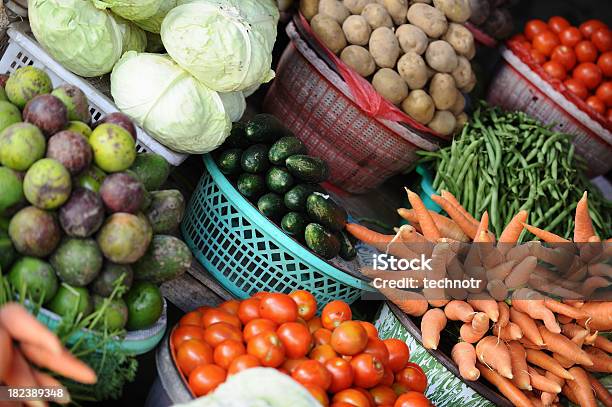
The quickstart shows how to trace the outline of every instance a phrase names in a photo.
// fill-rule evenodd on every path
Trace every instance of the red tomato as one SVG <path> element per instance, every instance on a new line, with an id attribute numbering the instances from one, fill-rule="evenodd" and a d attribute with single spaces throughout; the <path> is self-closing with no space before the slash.
<path id="1" fill-rule="evenodd" d="M 378 338 L 378 333 L 377 329 L 372 323 L 365 321 L 358 321 L 363 327 L 366 331 L 368 337 L 374 338 Z"/>
<path id="2" fill-rule="evenodd" d="M 307 385 L 303 386 L 308 390 L 313 397 L 324 407 L 330 406 L 329 405 L 329 399 L 325 390 L 317 386 Z"/>
<path id="3" fill-rule="evenodd" d="M 287 371 L 289 375 L 303 362 L 309 359 L 305 358 L 301 358 L 299 359 L 286 359 L 281 368 Z"/>
<path id="4" fill-rule="evenodd" d="M 249 322 L 254 319 L 260 318 L 259 310 L 260 300 L 259 298 L 250 298 L 241 302 L 239 307 L 237 316 L 243 324 L 247 324 Z"/>
<path id="5" fill-rule="evenodd" d="M 261 299 L 271 294 L 270 292 L 262 291 L 263 292 L 259 292 L 251 296 L 251 298 L 256 298 Z"/>
<path id="6" fill-rule="evenodd" d="M 387 365 L 391 370 L 394 374 L 404 368 L 409 360 L 410 354 L 409 349 L 405 342 L 394 338 L 390 338 L 383 341 L 388 350 L 389 356 L 389 361 Z"/>
<path id="7" fill-rule="evenodd" d="M 568 27 L 559 34 L 560 40 L 562 44 L 574 48 L 583 38 L 583 36 L 579 29 L 575 27 Z"/>
<path id="8" fill-rule="evenodd" d="M 354 385 L 359 387 L 370 388 L 379 384 L 384 375 L 384 365 L 375 357 L 369 354 L 362 353 L 352 358 L 350 362 L 354 373 Z"/>
<path id="9" fill-rule="evenodd" d="M 264 332 L 250 339 L 247 344 L 247 353 L 257 357 L 263 367 L 278 367 L 284 362 L 285 356 L 285 349 L 278 335 L 274 332 Z"/>
<path id="10" fill-rule="evenodd" d="M 294 301 L 297 305 L 298 309 L 298 315 L 306 321 L 308 321 L 314 317 L 316 313 L 317 309 L 317 303 L 315 298 L 310 292 L 303 290 L 298 290 L 293 292 L 289 295 Z"/>
<path id="11" fill-rule="evenodd" d="M 593 33 L 600 28 L 607 28 L 606 24 L 600 21 L 595 19 L 591 19 L 583 23 L 579 26 L 579 28 L 582 34 L 585 38 L 590 38 Z"/>
<path id="12" fill-rule="evenodd" d="M 345 321 L 338 326 L 332 333 L 331 344 L 335 351 L 343 355 L 352 356 L 361 353 L 366 347 L 368 340 L 367 332 L 358 321 Z"/>
<path id="13" fill-rule="evenodd" d="M 225 311 L 221 309 L 209 309 L 203 314 L 202 319 L 202 325 L 206 328 L 216 323 L 222 322 L 227 323 L 234 326 L 239 329 L 241 329 L 242 325 L 238 317 L 234 315 L 230 314 Z"/>
<path id="14" fill-rule="evenodd" d="M 550 56 L 557 45 L 558 46 L 560 43 L 558 37 L 556 34 L 550 31 L 546 31 L 536 35 L 533 40 L 533 47 L 544 55 L 546 56 Z"/>
<path id="15" fill-rule="evenodd" d="M 400 395 L 408 392 L 411 391 L 409 387 L 404 383 L 398 382 L 394 382 L 391 387 L 398 396 Z"/>
<path id="16" fill-rule="evenodd" d="M 243 330 L 244 340 L 247 342 L 255 336 L 264 332 L 275 332 L 278 326 L 276 323 L 268 319 L 258 318 L 247 323 Z"/>
<path id="17" fill-rule="evenodd" d="M 321 318 L 319 317 L 315 317 L 306 322 L 308 323 L 307 324 L 312 335 L 315 331 L 321 328 L 322 328 Z"/>
<path id="18" fill-rule="evenodd" d="M 237 316 L 241 301 L 240 301 L 234 299 L 223 302 L 218 308 L 226 312 L 231 315 Z"/>
<path id="19" fill-rule="evenodd" d="M 199 397 L 207 394 L 213 390 L 226 380 L 227 374 L 225 370 L 219 366 L 212 364 L 198 366 L 195 370 L 193 370 L 189 376 L 189 386 L 196 396 Z"/>
<path id="20" fill-rule="evenodd" d="M 363 353 L 370 354 L 378 359 L 385 367 L 389 362 L 389 353 L 387 348 L 382 340 L 376 337 L 369 337 L 366 347 L 363 351 Z"/>
<path id="21" fill-rule="evenodd" d="M 312 346 L 312 336 L 307 328 L 304 324 L 297 322 L 289 322 L 281 325 L 276 331 L 286 350 L 287 357 L 294 359 L 303 357 L 308 353 Z"/>
<path id="22" fill-rule="evenodd" d="M 229 339 L 219 344 L 214 350 L 213 355 L 214 363 L 226 369 L 228 369 L 232 362 L 238 357 L 246 354 L 246 350 L 244 345 L 242 341 L 238 341 Z"/>
<path id="23" fill-rule="evenodd" d="M 567 88 L 574 94 L 581 99 L 584 100 L 586 99 L 588 95 L 588 91 L 587 89 L 582 82 L 572 78 L 568 78 L 564 83 Z"/>
<path id="24" fill-rule="evenodd" d="M 289 295 L 278 293 L 273 293 L 261 299 L 259 310 L 261 317 L 269 319 L 279 324 L 287 322 L 295 322 L 298 316 L 298 309 L 297 305 Z"/>
<path id="25" fill-rule="evenodd" d="M 407 386 L 410 390 L 417 391 L 423 393 L 427 386 L 427 378 L 421 367 L 414 363 L 408 362 L 406 367 L 396 374 L 396 381 L 401 383 Z"/>
<path id="26" fill-rule="evenodd" d="M 353 388 L 343 390 L 335 394 L 332 399 L 333 403 L 338 403 L 343 402 L 355 407 L 370 407 L 370 401 L 368 397 L 361 392 Z"/>
<path id="27" fill-rule="evenodd" d="M 179 326 L 183 326 L 188 325 L 194 326 L 201 327 L 201 318 L 202 314 L 199 311 L 195 310 L 197 311 L 192 311 L 184 315 L 179 321 Z"/>
<path id="28" fill-rule="evenodd" d="M 352 312 L 348 304 L 340 300 L 336 300 L 329 303 L 323 308 L 321 318 L 322 324 L 324 328 L 332 330 L 341 324 L 342 322 L 352 320 Z"/>
<path id="29" fill-rule="evenodd" d="M 198 339 L 203 340 L 205 331 L 201 328 L 197 326 L 188 325 L 184 325 L 176 328 L 172 334 L 172 343 L 177 350 L 181 343 L 191 339 Z"/>
<path id="30" fill-rule="evenodd" d="M 330 387 L 332 379 L 331 375 L 323 365 L 317 361 L 313 360 L 306 360 L 298 365 L 292 373 L 291 376 L 298 382 L 304 385 L 318 386 L 325 390 L 326 390 Z"/>
<path id="31" fill-rule="evenodd" d="M 535 49 L 531 49 L 530 51 L 530 55 L 533 60 L 536 64 L 541 65 L 546 62 L 546 56 L 539 51 Z"/>
<path id="32" fill-rule="evenodd" d="M 320 328 L 313 333 L 313 341 L 315 346 L 320 345 L 326 344 L 330 344 L 331 342 L 332 332 L 329 330 L 324 328 Z"/>
<path id="33" fill-rule="evenodd" d="M 541 33 L 549 30 L 550 28 L 543 20 L 535 19 L 528 22 L 525 27 L 525 34 L 526 38 L 532 41 L 537 35 Z"/>
<path id="34" fill-rule="evenodd" d="M 191 339 L 183 342 L 178 348 L 176 355 L 177 363 L 180 369 L 186 377 L 198 366 L 213 363 L 213 351 L 211 347 L 201 340 L 195 339 Z"/>
<path id="35" fill-rule="evenodd" d="M 587 98 L 586 102 L 590 107 L 596 111 L 601 114 L 605 114 L 606 110 L 606 108 L 605 104 L 601 99 L 596 96 L 589 96 L 591 97 Z"/>
<path id="36" fill-rule="evenodd" d="M 607 112 L 606 116 L 607 120 L 612 122 L 612 109 L 608 109 Z"/>
<path id="37" fill-rule="evenodd" d="M 354 389 L 362 393 L 369 400 L 370 406 L 374 407 L 375 405 L 374 400 L 372 396 L 369 391 L 363 388 L 355 387 L 354 388 Z"/>
<path id="38" fill-rule="evenodd" d="M 565 67 L 561 63 L 557 61 L 552 60 L 544 63 L 543 67 L 547 74 L 553 78 L 561 81 L 565 79 L 567 75 Z"/>
<path id="39" fill-rule="evenodd" d="M 252 355 L 245 354 L 238 357 L 233 360 L 228 369 L 228 375 L 232 375 L 240 372 L 247 369 L 261 366 L 258 359 Z"/>
<path id="40" fill-rule="evenodd" d="M 394 407 L 431 407 L 433 406 L 429 400 L 421 393 L 412 391 L 399 396 L 394 405 Z"/>
<path id="41" fill-rule="evenodd" d="M 585 40 L 578 43 L 575 48 L 575 52 L 578 62 L 595 62 L 597 58 L 598 53 L 597 49 L 594 44 L 590 41 Z"/>
<path id="42" fill-rule="evenodd" d="M 398 397 L 390 386 L 379 385 L 369 390 L 372 396 L 376 405 L 378 406 L 383 405 L 393 405 Z"/>
<path id="43" fill-rule="evenodd" d="M 575 66 L 577 59 L 574 50 L 570 47 L 563 45 L 558 45 L 553 51 L 551 58 L 554 61 L 556 61 L 562 64 L 566 70 L 571 70 Z"/>
<path id="44" fill-rule="evenodd" d="M 524 34 L 521 33 L 513 35 L 510 40 L 524 43 L 528 43 L 528 39 L 527 38 Z"/>
<path id="45" fill-rule="evenodd" d="M 338 402 L 334 402 L 329 406 L 332 407 L 355 407 L 355 405 L 342 401 Z"/>
<path id="46" fill-rule="evenodd" d="M 612 81 L 607 81 L 609 82 L 604 82 L 597 88 L 596 95 L 608 108 L 612 107 Z"/>
<path id="47" fill-rule="evenodd" d="M 328 390 L 332 393 L 337 393 L 352 386 L 354 375 L 353 370 L 349 362 L 339 357 L 335 357 L 328 360 L 324 363 L 324 366 L 331 376 L 332 380 Z"/>
<path id="48" fill-rule="evenodd" d="M 316 346 L 310 353 L 308 358 L 319 361 L 321 363 L 326 363 L 324 362 L 339 356 L 330 344 L 326 344 Z"/>
<path id="49" fill-rule="evenodd" d="M 214 348 L 215 347 L 224 341 L 228 339 L 233 339 L 238 341 L 242 341 L 242 333 L 234 326 L 223 322 L 212 325 L 204 331 L 204 341 Z"/>
<path id="50" fill-rule="evenodd" d="M 574 69 L 573 74 L 573 78 L 581 82 L 589 89 L 595 89 L 601 83 L 602 79 L 602 73 L 598 66 L 592 63 L 585 62 L 580 64 Z"/>
<path id="51" fill-rule="evenodd" d="M 389 367 L 385 366 L 383 378 L 380 383 L 380 385 L 390 386 L 394 383 L 395 377 L 393 373 Z"/>
<path id="52" fill-rule="evenodd" d="M 606 52 L 612 50 L 612 31 L 607 28 L 600 28 L 595 31 L 591 36 L 591 40 L 600 52 Z"/>
<path id="53" fill-rule="evenodd" d="M 600 56 L 597 63 L 598 66 L 606 77 L 612 77 L 612 51 L 611 51 L 601 54 Z"/>
<path id="54" fill-rule="evenodd" d="M 570 23 L 564 18 L 560 16 L 552 16 L 548 21 L 548 25 L 551 30 L 555 33 L 558 34 L 562 32 L 566 28 L 570 27 Z"/>

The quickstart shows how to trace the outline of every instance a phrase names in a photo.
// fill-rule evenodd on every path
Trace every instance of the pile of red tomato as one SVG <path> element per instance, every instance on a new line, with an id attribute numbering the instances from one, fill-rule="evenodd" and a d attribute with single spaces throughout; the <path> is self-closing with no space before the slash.
<path id="1" fill-rule="evenodd" d="M 320 317 L 316 316 L 317 304 L 311 293 L 300 290 L 290 294 L 260 293 L 244 301 L 230 300 L 215 308 L 202 307 L 183 316 L 171 337 L 174 358 L 195 396 L 206 395 L 232 375 L 249 368 L 261 366 L 275 368 L 289 375 L 308 389 L 323 406 L 340 407 L 430 407 L 431 403 L 423 394 L 427 386 L 427 377 L 419 366 L 409 361 L 409 349 L 405 343 L 397 339 L 380 340 L 377 330 L 371 323 L 352 320 L 352 311 L 344 301 L 333 301 L 324 307 Z"/>
<path id="2" fill-rule="evenodd" d="M 515 35 L 512 40 L 519 42 L 528 48 L 532 60 L 543 67 L 544 71 L 551 77 L 564 83 L 568 90 L 584 101 L 594 110 L 612 121 L 612 32 L 606 24 L 598 20 L 589 20 L 576 27 L 572 26 L 565 18 L 558 16 L 550 18 L 547 22 L 537 19 L 532 20 L 527 23 L 523 34 Z"/>

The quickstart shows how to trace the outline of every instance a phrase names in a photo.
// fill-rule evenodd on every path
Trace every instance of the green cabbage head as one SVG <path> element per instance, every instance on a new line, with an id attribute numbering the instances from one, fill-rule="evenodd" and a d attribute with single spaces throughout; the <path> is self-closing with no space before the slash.
<path id="1" fill-rule="evenodd" d="M 162 23 L 167 13 L 177 5 L 177 0 L 162 0 L 161 5 L 158 10 L 154 15 L 143 20 L 137 20 L 133 22 L 144 30 L 150 32 L 159 34 L 160 32 Z"/>
<path id="2" fill-rule="evenodd" d="M 112 71 L 111 78 L 111 93 L 118 108 L 134 120 L 159 142 L 176 151 L 194 154 L 202 154 L 213 150 L 223 143 L 231 129 L 231 120 L 218 93 L 208 88 L 180 67 L 167 55 L 130 52 L 123 55 Z"/>
<path id="3" fill-rule="evenodd" d="M 71 71 L 81 76 L 88 77 L 100 76 L 111 71 L 114 65 L 121 56 L 123 48 L 122 31 L 110 12 L 98 9 L 89 0 L 30 0 L 28 8 L 29 19 L 32 31 L 37 40 L 58 62 Z"/>
<path id="4" fill-rule="evenodd" d="M 144 20 L 156 14 L 161 6 L 163 1 L 164 0 L 93 0 L 96 7 L 103 9 L 109 8 L 116 14 L 128 20 Z"/>
<path id="5" fill-rule="evenodd" d="M 114 16 L 119 26 L 122 33 L 122 42 L 123 40 L 122 54 L 130 50 L 141 52 L 145 51 L 147 44 L 147 36 L 144 30 L 140 28 L 133 23 L 118 16 Z"/>
<path id="6" fill-rule="evenodd" d="M 272 0 L 179 0 L 179 5 L 170 11 L 162 23 L 161 34 L 162 40 L 167 51 L 176 62 L 213 90 L 221 92 L 242 91 L 273 79 L 274 73 L 271 69 L 272 51 L 276 37 L 276 32 L 279 12 Z"/>

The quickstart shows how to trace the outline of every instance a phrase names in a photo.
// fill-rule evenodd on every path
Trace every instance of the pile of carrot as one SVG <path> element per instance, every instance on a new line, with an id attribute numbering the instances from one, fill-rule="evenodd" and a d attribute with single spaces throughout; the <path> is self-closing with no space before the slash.
<path id="1" fill-rule="evenodd" d="M 418 195 L 407 189 L 411 209 L 399 209 L 398 213 L 410 223 L 397 229 L 396 235 L 383 235 L 357 224 L 347 224 L 347 231 L 360 240 L 394 256 L 417 257 L 416 247 L 432 256 L 432 271 L 411 273 L 432 279 L 475 277 L 487 283 L 479 290 L 422 288 L 419 292 L 387 288 L 380 291 L 407 314 L 421 318 L 422 343 L 426 349 L 438 349 L 441 333 L 451 320 L 460 325 L 459 339 L 450 352 L 464 380 L 474 381 L 482 377 L 494 386 L 517 407 L 558 406 L 562 396 L 583 407 L 596 407 L 598 399 L 605 407 L 612 407 L 612 396 L 597 379 L 596 375 L 612 373 L 612 342 L 599 333 L 612 330 L 612 301 L 596 301 L 600 288 L 608 288 L 612 275 L 612 267 L 605 262 L 611 255 L 611 238 L 604 241 L 596 235 L 589 212 L 586 191 L 576 207 L 573 241 L 527 224 L 527 211 L 517 212 L 498 237 L 489 231 L 487 212 L 478 221 L 466 211 L 452 194 L 446 191 L 430 197 L 443 208 L 448 217 L 428 211 Z M 524 228 L 541 240 L 517 245 Z M 385 272 L 363 269 L 365 276 L 384 273 L 390 276 L 405 272 Z M 429 250 L 423 243 L 432 245 Z"/>

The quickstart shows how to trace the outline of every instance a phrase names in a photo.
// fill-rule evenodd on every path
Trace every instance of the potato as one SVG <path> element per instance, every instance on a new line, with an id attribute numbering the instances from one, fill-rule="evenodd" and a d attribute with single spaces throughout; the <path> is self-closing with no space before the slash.
<path id="1" fill-rule="evenodd" d="M 299 9 L 306 19 L 310 21 L 314 16 L 318 14 L 319 0 L 299 0 Z"/>
<path id="2" fill-rule="evenodd" d="M 474 39 L 472 33 L 466 28 L 463 25 L 455 23 L 449 23 L 447 31 L 442 38 L 451 45 L 457 54 L 466 56 L 472 55 L 475 51 Z"/>
<path id="3" fill-rule="evenodd" d="M 376 3 L 372 3 L 365 6 L 361 14 L 364 17 L 371 27 L 374 30 L 380 27 L 386 27 L 393 28 L 394 26 L 391 17 L 388 12 L 384 6 Z"/>
<path id="4" fill-rule="evenodd" d="M 447 29 L 447 20 L 443 13 L 439 10 L 429 5 L 420 3 L 417 3 L 410 6 L 407 14 L 407 18 L 410 23 L 420 28 L 431 38 L 437 38 L 443 35 Z"/>
<path id="5" fill-rule="evenodd" d="M 374 2 L 374 0 L 343 0 L 344 5 L 352 14 L 357 15 L 361 14 L 361 13 L 366 5 Z"/>
<path id="6" fill-rule="evenodd" d="M 397 68 L 400 75 L 406 82 L 410 89 L 420 89 L 424 87 L 428 80 L 427 67 L 422 57 L 414 52 L 409 51 L 399 59 Z"/>
<path id="7" fill-rule="evenodd" d="M 477 82 L 477 79 L 473 71 L 470 73 L 470 77 L 468 83 L 464 86 L 458 89 L 465 93 L 470 93 L 474 88 Z"/>
<path id="8" fill-rule="evenodd" d="M 466 123 L 468 123 L 469 119 L 468 115 L 464 112 L 461 113 L 455 116 L 456 122 L 455 129 L 455 133 L 457 133 L 461 131 Z"/>
<path id="9" fill-rule="evenodd" d="M 387 10 L 396 26 L 406 23 L 407 19 L 407 13 L 408 7 L 407 0 L 383 0 L 383 5 Z"/>
<path id="10" fill-rule="evenodd" d="M 410 24 L 404 24 L 397 28 L 395 33 L 401 47 L 404 52 L 414 52 L 420 55 L 424 53 L 427 48 L 429 42 L 426 34 L 417 26 Z"/>
<path id="11" fill-rule="evenodd" d="M 374 30 L 371 35 L 369 42 L 369 50 L 377 65 L 382 68 L 394 68 L 400 53 L 400 49 L 398 41 L 391 29 L 386 27 L 381 27 Z"/>
<path id="12" fill-rule="evenodd" d="M 434 116 L 435 108 L 432 98 L 423 90 L 418 89 L 410 92 L 407 98 L 402 103 L 402 110 L 412 118 L 420 123 L 425 124 L 429 123 Z"/>
<path id="13" fill-rule="evenodd" d="M 411 5 L 415 3 L 420 3 L 431 4 L 432 2 L 432 0 L 411 0 L 409 3 L 409 5 Z"/>
<path id="14" fill-rule="evenodd" d="M 438 73 L 431 79 L 429 86 L 429 93 L 433 100 L 435 105 L 438 110 L 449 110 L 455 104 L 457 97 L 461 95 L 456 88 L 454 80 L 450 74 Z"/>
<path id="15" fill-rule="evenodd" d="M 436 132 L 446 136 L 451 134 L 455 131 L 456 123 L 456 118 L 451 112 L 443 110 L 439 110 L 435 112 L 432 120 L 427 124 L 429 128 Z"/>
<path id="16" fill-rule="evenodd" d="M 465 97 L 459 92 L 458 91 L 457 96 L 455 102 L 451 107 L 449 110 L 456 116 L 460 114 L 464 111 L 465 107 Z"/>
<path id="17" fill-rule="evenodd" d="M 456 53 L 450 44 L 445 41 L 439 40 L 430 43 L 425 54 L 425 58 L 429 66 L 436 71 L 444 73 L 451 73 L 457 66 L 458 62 Z"/>
<path id="18" fill-rule="evenodd" d="M 483 24 L 489 16 L 491 8 L 489 0 L 469 0 L 471 13 L 469 20 L 472 24 L 479 25 Z"/>
<path id="19" fill-rule="evenodd" d="M 350 67 L 362 76 L 367 77 L 371 75 L 376 69 L 376 65 L 374 60 L 368 50 L 363 47 L 356 45 L 349 45 L 341 52 L 340 58 Z"/>
<path id="20" fill-rule="evenodd" d="M 317 37 L 333 52 L 337 54 L 348 45 L 345 38 L 344 33 L 337 21 L 325 15 L 318 14 L 312 18 L 311 23 L 312 28 Z"/>
<path id="21" fill-rule="evenodd" d="M 451 74 L 455 81 L 456 86 L 460 89 L 468 85 L 472 74 L 472 69 L 471 64 L 468 59 L 462 56 L 458 56 L 458 62 L 457 67 L 453 70 Z"/>
<path id="22" fill-rule="evenodd" d="M 393 104 L 399 105 L 408 95 L 408 87 L 404 81 L 397 72 L 392 69 L 384 68 L 377 71 L 373 78 L 372 84 L 378 93 Z"/>
<path id="23" fill-rule="evenodd" d="M 360 15 L 350 15 L 344 22 L 342 28 L 348 42 L 348 43 L 358 45 L 367 45 L 371 34 L 371 30 L 370 26 L 364 17 Z"/>
<path id="24" fill-rule="evenodd" d="M 351 13 L 349 11 L 340 1 L 336 0 L 320 0 L 319 5 L 318 13 L 332 18 L 340 24 L 342 24 Z"/>
<path id="25" fill-rule="evenodd" d="M 451 21 L 455 22 L 462 23 L 466 22 L 470 17 L 471 13 L 469 0 L 433 0 L 434 5 L 437 9 L 442 11 L 447 18 Z"/>

